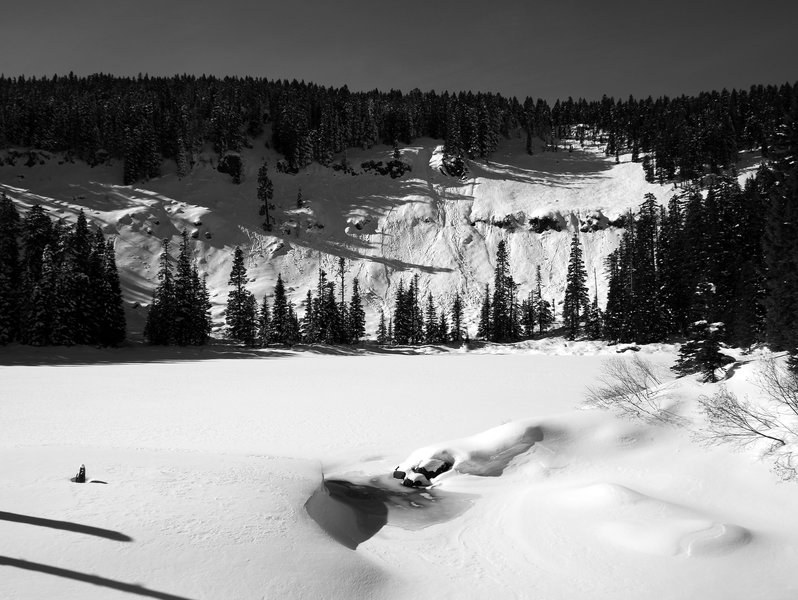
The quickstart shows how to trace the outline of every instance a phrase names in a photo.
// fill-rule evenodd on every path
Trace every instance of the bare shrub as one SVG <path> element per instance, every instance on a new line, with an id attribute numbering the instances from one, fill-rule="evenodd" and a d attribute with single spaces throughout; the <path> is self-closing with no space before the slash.
<path id="1" fill-rule="evenodd" d="M 756 382 L 759 388 L 763 390 L 772 400 L 798 418 L 798 376 L 784 364 L 780 364 L 772 355 L 761 362 Z"/>
<path id="2" fill-rule="evenodd" d="M 764 455 L 775 456 L 773 469 L 784 480 L 794 480 L 798 475 L 798 458 L 790 449 L 798 439 L 798 376 L 772 357 L 762 360 L 754 383 L 763 393 L 760 403 L 742 400 L 722 385 L 713 397 L 701 397 L 699 401 L 707 417 L 707 426 L 704 433 L 709 440 L 745 446 L 761 440 L 770 444 Z"/>
<path id="3" fill-rule="evenodd" d="M 636 354 L 630 361 L 619 357 L 614 357 L 604 362 L 601 369 L 602 374 L 599 378 L 600 386 L 588 388 L 588 401 L 602 408 L 618 410 L 629 416 L 670 423 L 680 420 L 678 416 L 664 408 L 663 402 L 665 398 L 662 388 L 662 378 L 654 364 Z"/>
<path id="4" fill-rule="evenodd" d="M 706 415 L 708 424 L 705 432 L 710 439 L 744 446 L 758 440 L 768 439 L 777 447 L 787 444 L 779 432 L 784 428 L 776 414 L 767 408 L 756 406 L 747 401 L 740 400 L 724 386 L 720 386 L 717 392 L 712 397 L 704 396 L 700 397 L 699 401 Z"/>

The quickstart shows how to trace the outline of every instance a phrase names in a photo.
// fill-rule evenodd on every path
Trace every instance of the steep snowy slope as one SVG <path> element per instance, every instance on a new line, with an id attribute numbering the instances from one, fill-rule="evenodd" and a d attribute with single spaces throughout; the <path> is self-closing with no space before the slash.
<path id="1" fill-rule="evenodd" d="M 380 309 L 390 309 L 397 284 L 418 272 L 422 284 L 448 307 L 456 289 L 466 298 L 466 312 L 472 331 L 485 282 L 490 282 L 498 240 L 508 240 L 513 274 L 523 298 L 534 284 L 536 264 L 542 266 L 545 297 L 561 303 L 571 234 L 580 229 L 588 273 L 598 273 L 599 298 L 604 299 L 603 258 L 616 247 L 621 231 L 609 223 L 640 203 L 648 191 L 665 203 L 673 188 L 646 183 L 641 166 L 624 157 L 618 165 L 595 146 L 527 155 L 521 137 L 504 142 L 489 162 L 469 162 L 470 173 L 463 181 L 440 173 L 441 148 L 436 140 L 422 139 L 400 151 L 413 170 L 397 180 L 360 168 L 366 160 L 389 161 L 392 149 L 382 146 L 347 153 L 355 175 L 315 164 L 295 175 L 277 173 L 274 167 L 280 157 L 259 141 L 243 154 L 245 173 L 243 184 L 234 185 L 229 176 L 216 172 L 213 152 L 203 153 L 189 176 L 179 180 L 168 165 L 163 176 L 135 186 L 121 186 L 121 163 L 93 168 L 51 158 L 33 166 L 0 166 L 0 186 L 23 210 L 39 202 L 53 215 L 71 220 L 82 207 L 88 218 L 116 238 L 131 331 L 141 330 L 146 304 L 150 301 L 163 237 L 176 241 L 183 227 L 196 236 L 194 253 L 202 271 L 208 274 L 217 322 L 221 323 L 233 248 L 240 244 L 246 252 L 252 291 L 258 300 L 271 293 L 278 272 L 286 279 L 293 300 L 299 305 L 308 289 L 315 287 L 319 266 L 335 274 L 339 255 L 347 259 L 347 287 L 356 275 L 365 293 L 368 331 L 373 333 Z M 257 171 L 265 156 L 274 182 L 277 225 L 269 235 L 261 231 L 256 194 Z M 557 227 L 538 233 L 542 217 Z M 300 187 L 305 205 L 298 209 L 296 199 Z"/>

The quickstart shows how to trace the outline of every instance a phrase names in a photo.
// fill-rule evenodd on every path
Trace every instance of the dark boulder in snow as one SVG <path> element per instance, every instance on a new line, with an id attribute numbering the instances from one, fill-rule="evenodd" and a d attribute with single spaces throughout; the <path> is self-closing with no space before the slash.
<path id="1" fill-rule="evenodd" d="M 443 473 L 450 471 L 454 463 L 438 459 L 432 458 L 408 471 L 401 470 L 397 467 L 393 473 L 393 478 L 402 480 L 402 485 L 409 487 L 426 487 L 431 485 L 431 480 Z"/>

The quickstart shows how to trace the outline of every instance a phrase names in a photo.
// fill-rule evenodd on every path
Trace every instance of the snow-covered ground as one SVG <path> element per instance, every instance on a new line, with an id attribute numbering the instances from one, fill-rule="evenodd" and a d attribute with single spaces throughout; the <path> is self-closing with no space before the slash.
<path id="1" fill-rule="evenodd" d="M 268 350 L 238 353 L 216 348 L 169 350 L 128 347 L 111 353 L 92 349 L 0 349 L 0 457 L 0 598 L 110 599 L 138 596 L 173 599 L 264 598 L 531 598 L 594 599 L 685 598 L 722 599 L 747 598 L 792 599 L 798 594 L 798 484 L 780 483 L 754 455 L 700 444 L 690 433 L 701 426 L 693 405 L 697 395 L 712 393 L 712 386 L 685 380 L 666 384 L 690 427 L 677 428 L 621 419 L 609 412 L 584 408 L 584 392 L 616 349 L 588 343 L 568 343 L 555 339 L 521 345 L 490 347 L 472 352 L 425 350 L 419 354 L 333 353 Z M 385 525 L 353 551 L 335 541 L 305 512 L 305 502 L 322 488 L 322 477 L 406 492 L 390 475 L 397 465 L 408 467 L 446 452 L 456 467 L 438 478 L 429 495 L 388 505 Z M 640 353 L 664 368 L 672 362 L 673 349 L 645 346 Z M 727 385 L 749 392 L 753 363 L 737 369 Z M 108 482 L 77 485 L 68 481 L 85 462 L 88 477 Z"/>

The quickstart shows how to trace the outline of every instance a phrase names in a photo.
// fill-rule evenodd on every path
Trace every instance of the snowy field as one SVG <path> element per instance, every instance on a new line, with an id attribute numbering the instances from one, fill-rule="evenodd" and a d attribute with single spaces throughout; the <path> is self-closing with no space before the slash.
<path id="1" fill-rule="evenodd" d="M 725 447 L 702 447 L 686 429 L 649 425 L 583 406 L 584 393 L 613 349 L 551 341 L 472 352 L 446 351 L 419 355 L 265 351 L 239 355 L 214 349 L 159 350 L 132 347 L 109 353 L 91 349 L 0 349 L 0 457 L 0 598 L 12 600 L 49 598 L 90 600 L 141 597 L 173 599 L 354 598 L 749 599 L 787 600 L 798 596 L 798 484 L 779 483 L 766 464 Z M 429 496 L 388 504 L 384 525 L 353 550 L 335 541 L 306 513 L 305 502 L 321 489 L 322 477 L 403 490 L 390 476 L 396 465 L 412 466 L 441 451 L 455 457 L 455 469 L 439 477 Z M 668 384 L 686 416 L 695 397 L 712 386 L 683 381 Z M 667 347 L 641 351 L 661 367 L 671 364 L 674 351 Z M 108 483 L 76 485 L 68 481 L 85 462 L 88 477 Z M 739 368 L 728 385 L 746 384 L 750 365 Z M 331 511 L 347 524 L 346 510 Z"/>

